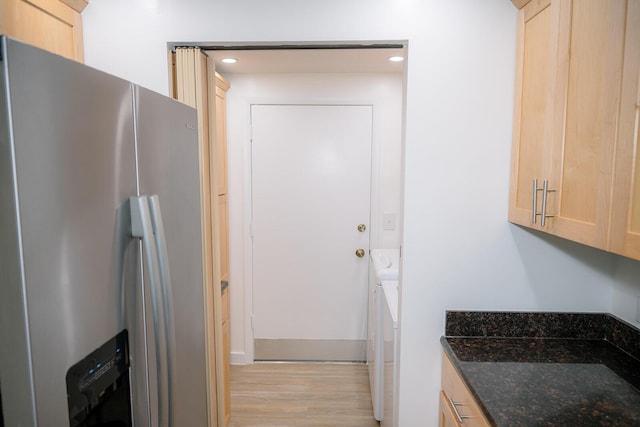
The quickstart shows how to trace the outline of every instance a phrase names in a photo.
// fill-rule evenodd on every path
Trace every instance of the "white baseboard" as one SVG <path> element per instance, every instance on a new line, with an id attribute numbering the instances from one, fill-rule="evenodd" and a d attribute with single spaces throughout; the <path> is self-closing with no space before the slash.
<path id="1" fill-rule="evenodd" d="M 366 340 L 343 340 L 287 339 L 254 339 L 254 359 L 258 361 L 339 361 L 360 362 L 366 360 Z"/>
<path id="2" fill-rule="evenodd" d="M 233 365 L 243 365 L 252 364 L 253 362 L 246 352 L 231 352 L 230 355 L 230 364 Z"/>

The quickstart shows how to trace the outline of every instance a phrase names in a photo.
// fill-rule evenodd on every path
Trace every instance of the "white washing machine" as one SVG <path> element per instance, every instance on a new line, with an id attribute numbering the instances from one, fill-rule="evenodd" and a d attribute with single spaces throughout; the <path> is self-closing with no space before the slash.
<path id="1" fill-rule="evenodd" d="M 398 358 L 397 334 L 398 314 L 398 281 L 382 281 L 382 287 L 384 296 L 384 300 L 382 314 L 382 331 L 383 363 L 383 379 L 382 384 L 383 406 L 381 423 L 381 427 L 394 427 L 398 424 L 395 419 L 396 415 L 395 394 L 397 389 L 396 366 L 396 362 Z"/>
<path id="2" fill-rule="evenodd" d="M 370 251 L 371 271 L 369 282 L 368 332 L 367 347 L 367 361 L 372 399 L 373 412 L 376 420 L 383 420 L 383 358 L 382 335 L 382 317 L 384 298 L 382 287 L 382 281 L 397 281 L 399 274 L 399 249 L 374 249 Z"/>

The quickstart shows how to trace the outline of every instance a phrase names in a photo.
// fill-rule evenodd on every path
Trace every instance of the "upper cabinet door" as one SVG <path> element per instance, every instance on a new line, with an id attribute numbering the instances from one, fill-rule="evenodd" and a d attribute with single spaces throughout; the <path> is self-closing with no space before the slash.
<path id="1" fill-rule="evenodd" d="M 639 132 L 640 126 L 640 2 L 631 0 L 628 4 L 623 73 L 618 134 L 618 144 L 616 152 L 613 199 L 612 204 L 611 241 L 611 251 L 632 258 L 640 260 L 640 140 Z"/>
<path id="2" fill-rule="evenodd" d="M 81 12 L 87 2 L 82 0 L 71 1 L 51 0 L 5 0 L 0 3 L 2 8 L 0 18 L 0 32 L 6 35 L 40 48 L 80 62 L 84 61 Z"/>
<path id="3" fill-rule="evenodd" d="M 534 228 L 541 228 L 541 218 L 533 216 L 535 211 L 540 210 L 540 203 L 537 192 L 533 190 L 534 180 L 539 180 L 540 186 L 550 173 L 552 108 L 553 104 L 558 38 L 558 2 L 552 4 L 551 0 L 541 1 L 534 0 L 520 10 L 518 20 L 516 78 L 510 194 L 509 221 Z M 536 210 L 534 203 L 538 206 Z"/>
<path id="4" fill-rule="evenodd" d="M 608 234 L 610 214 L 612 179 L 621 85 L 627 1 L 622 0 L 560 0 L 560 32 L 556 89 L 552 135 L 552 168 L 548 186 L 556 191 L 548 194 L 549 203 L 547 209 L 554 217 L 549 219 L 549 233 L 602 249 L 608 249 Z"/>
<path id="5" fill-rule="evenodd" d="M 219 74 L 215 73 L 215 96 L 216 100 L 215 113 L 215 165 L 217 178 L 216 191 L 219 196 L 227 193 L 228 182 L 227 175 L 227 149 L 226 104 L 226 96 L 227 92 L 230 87 L 230 83 Z"/>
<path id="6" fill-rule="evenodd" d="M 627 0 L 532 0 L 519 11 L 518 50 L 510 206 L 509 221 L 609 251 L 609 231 L 611 216 L 614 159 L 616 148 L 625 42 Z"/>

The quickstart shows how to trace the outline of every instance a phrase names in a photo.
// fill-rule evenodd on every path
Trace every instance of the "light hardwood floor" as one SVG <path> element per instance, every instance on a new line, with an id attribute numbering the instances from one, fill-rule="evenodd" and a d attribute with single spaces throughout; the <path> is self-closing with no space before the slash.
<path id="1" fill-rule="evenodd" d="M 257 363 L 252 365 L 235 365 L 231 367 L 231 416 L 230 427 L 268 426 L 279 427 L 295 426 L 342 427 L 378 427 L 379 423 L 373 418 L 367 366 L 363 364 L 291 363 Z"/>

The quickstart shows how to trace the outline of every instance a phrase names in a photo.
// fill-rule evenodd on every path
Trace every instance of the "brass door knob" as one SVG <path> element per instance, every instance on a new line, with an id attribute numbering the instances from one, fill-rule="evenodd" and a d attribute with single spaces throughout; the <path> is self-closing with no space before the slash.
<path id="1" fill-rule="evenodd" d="M 357 226 L 357 230 L 360 232 L 364 232 L 366 229 L 366 228 L 365 224 L 360 224 Z"/>
<path id="2" fill-rule="evenodd" d="M 355 251 L 356 256 L 361 258 L 363 257 L 365 253 L 364 249 L 360 248 Z"/>

